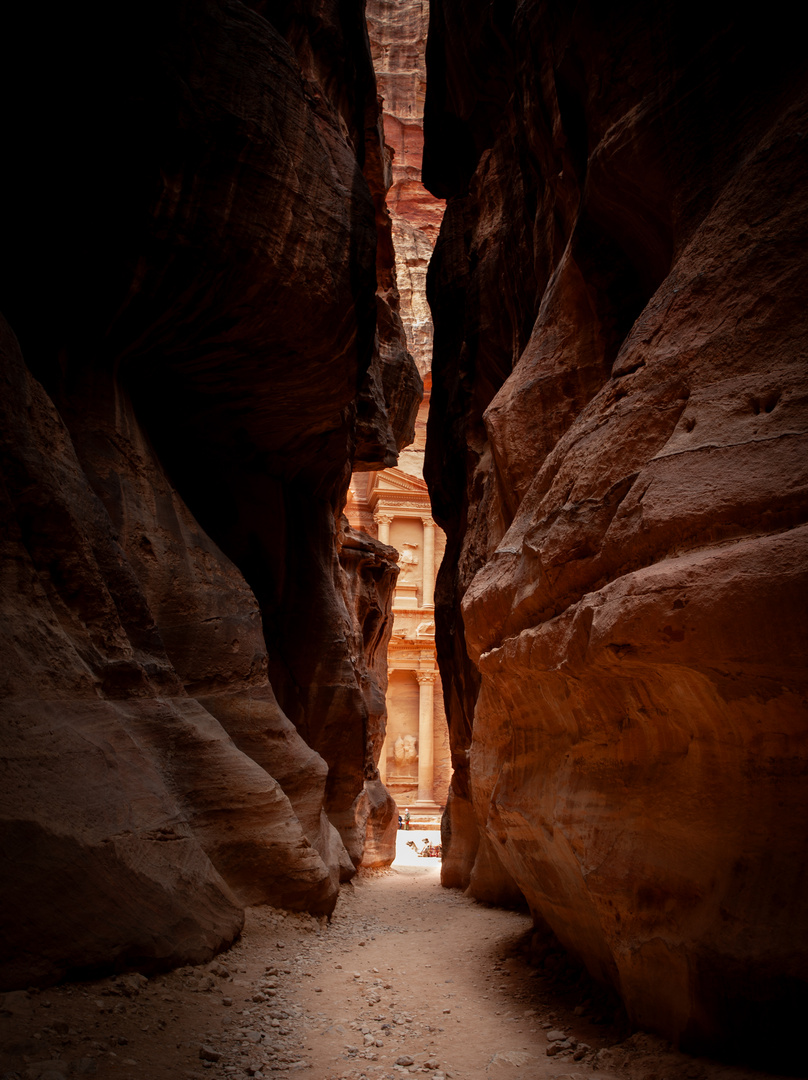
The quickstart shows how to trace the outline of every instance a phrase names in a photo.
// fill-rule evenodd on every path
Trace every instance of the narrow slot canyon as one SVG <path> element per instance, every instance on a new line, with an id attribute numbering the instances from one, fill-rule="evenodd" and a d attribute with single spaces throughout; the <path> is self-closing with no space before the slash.
<path id="1" fill-rule="evenodd" d="M 5 193 L 0 261 L 0 859 L 0 1080 L 313 1077 L 317 1080 L 510 1080 L 749 1080 L 806 1073 L 799 1032 L 808 1006 L 808 318 L 808 69 L 787 22 L 675 3 L 598 5 L 526 0 L 149 0 L 134 6 L 6 13 Z"/>

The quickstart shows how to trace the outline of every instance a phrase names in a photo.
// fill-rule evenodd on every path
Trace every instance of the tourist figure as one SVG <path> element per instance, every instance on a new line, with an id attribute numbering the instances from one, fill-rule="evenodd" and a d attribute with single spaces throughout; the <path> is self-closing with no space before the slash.
<path id="1" fill-rule="evenodd" d="M 398 813 L 398 830 L 402 830 L 403 826 L 403 822 L 402 815 Z"/>
<path id="2" fill-rule="evenodd" d="M 409 808 L 405 808 L 404 819 L 404 827 L 405 831 L 409 831 L 410 823 L 410 813 Z"/>

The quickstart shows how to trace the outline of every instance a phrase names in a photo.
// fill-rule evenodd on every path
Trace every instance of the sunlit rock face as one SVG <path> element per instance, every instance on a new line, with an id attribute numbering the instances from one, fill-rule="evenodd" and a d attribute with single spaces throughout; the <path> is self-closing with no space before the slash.
<path id="1" fill-rule="evenodd" d="M 438 639 L 456 771 L 445 827 L 444 881 L 489 897 L 517 885 L 533 910 L 595 974 L 618 989 L 634 1021 L 692 1046 L 746 1046 L 804 1008 L 808 907 L 804 879 L 808 817 L 806 773 L 807 366 L 805 304 L 807 103 L 803 65 L 791 47 L 758 21 L 728 23 L 701 9 L 694 21 L 681 5 L 620 5 L 601 17 L 594 6 L 512 5 L 435 0 L 430 19 L 424 182 L 449 202 L 430 276 L 436 347 L 426 469 L 436 517 L 449 536 L 438 588 Z"/>
<path id="2" fill-rule="evenodd" d="M 367 21 L 378 88 L 383 101 L 383 122 L 385 141 L 391 157 L 391 186 L 386 199 L 391 218 L 401 310 L 409 347 L 422 375 L 428 374 L 431 359 L 432 323 L 426 300 L 425 281 L 428 263 L 439 231 L 444 203 L 426 190 L 421 181 L 423 141 L 423 113 L 426 81 L 425 54 L 429 6 L 424 0 L 367 0 Z"/>
<path id="3" fill-rule="evenodd" d="M 243 905 L 264 902 L 325 914 L 361 856 L 365 827 L 382 838 L 390 808 L 374 787 L 373 747 L 381 740 L 384 691 L 378 676 L 395 564 L 383 547 L 347 557 L 338 521 L 352 467 L 389 465 L 412 431 L 421 382 L 404 344 L 384 215 L 385 168 L 375 86 L 361 4 L 242 4 L 216 0 L 190 6 L 178 1 L 105 12 L 103 49 L 82 11 L 54 15 L 59 61 L 43 75 L 40 63 L 42 19 L 21 14 L 17 45 L 50 127 L 32 142 L 29 110 L 15 112 L 7 129 L 8 149 L 18 160 L 4 217 L 2 373 L 2 742 L 8 773 L 0 792 L 4 941 L 0 986 L 23 986 L 106 965 L 160 966 L 208 958 L 239 934 Z"/>

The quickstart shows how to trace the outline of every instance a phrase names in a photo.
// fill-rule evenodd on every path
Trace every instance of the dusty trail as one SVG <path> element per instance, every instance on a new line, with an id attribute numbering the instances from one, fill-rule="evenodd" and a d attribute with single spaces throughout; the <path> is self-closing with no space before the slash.
<path id="1" fill-rule="evenodd" d="M 351 920 L 324 947 L 314 989 L 302 984 L 298 996 L 310 1012 L 316 1008 L 315 994 L 323 992 L 325 1018 L 310 1040 L 320 1076 L 399 1076 L 403 1071 L 396 1063 L 411 1059 L 406 1071 L 421 1071 L 425 1063 L 434 1076 L 478 1078 L 516 1075 L 540 1054 L 546 1062 L 544 1033 L 524 996 L 521 984 L 498 959 L 504 946 L 519 939 L 531 925 L 525 915 L 482 908 L 458 894 L 441 888 L 437 860 L 413 860 L 413 865 L 397 864 L 393 872 L 360 878 L 345 906 Z"/>
<path id="2" fill-rule="evenodd" d="M 0 1080 L 69 1080 L 76 1076 L 138 1080 L 268 1077 L 302 1074 L 317 1080 L 395 1080 L 413 1074 L 444 1080 L 717 1080 L 763 1079 L 762 1075 L 676 1054 L 658 1039 L 640 1034 L 623 1041 L 620 1030 L 603 1022 L 602 1006 L 585 1002 L 586 987 L 564 989 L 526 964 L 517 946 L 531 926 L 527 915 L 484 907 L 439 885 L 439 862 L 414 858 L 407 848 L 392 870 L 362 874 L 343 893 L 331 924 L 266 908 L 249 910 L 244 935 L 233 949 L 205 968 L 189 968 L 148 979 L 133 975 L 35 992 L 6 994 L 0 1012 Z M 399 834 L 400 844 L 421 834 Z"/>

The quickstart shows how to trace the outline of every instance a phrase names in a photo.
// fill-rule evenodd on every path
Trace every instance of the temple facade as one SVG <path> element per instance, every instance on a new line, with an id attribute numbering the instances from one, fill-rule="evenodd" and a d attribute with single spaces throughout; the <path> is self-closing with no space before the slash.
<path id="1" fill-rule="evenodd" d="M 387 733 L 378 765 L 381 777 L 401 809 L 409 807 L 414 820 L 434 819 L 445 805 L 451 774 L 451 760 L 440 678 L 437 668 L 434 635 L 434 581 L 445 543 L 443 533 L 432 520 L 427 486 L 421 477 L 398 467 L 375 473 L 355 474 L 346 511 L 351 525 L 398 549 L 400 571 L 393 604 L 394 628 L 388 652 Z"/>

